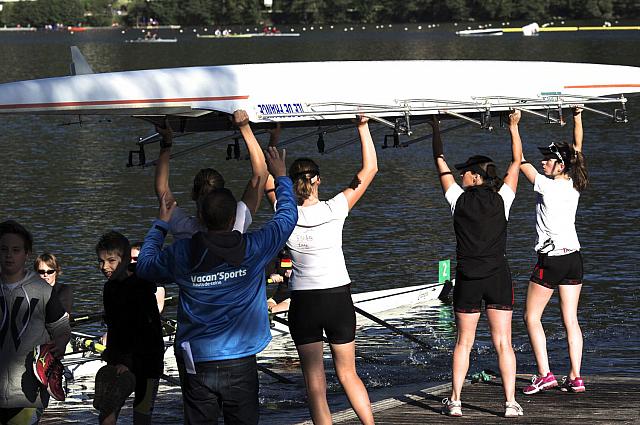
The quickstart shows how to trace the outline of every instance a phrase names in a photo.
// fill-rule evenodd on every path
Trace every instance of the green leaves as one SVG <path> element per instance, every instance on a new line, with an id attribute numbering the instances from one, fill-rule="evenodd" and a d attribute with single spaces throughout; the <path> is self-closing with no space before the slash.
<path id="1" fill-rule="evenodd" d="M 47 24 L 62 23 L 66 25 L 109 25 L 113 19 L 123 19 L 127 25 L 145 24 L 152 19 L 163 25 L 176 24 L 186 26 L 225 25 L 254 25 L 272 21 L 276 25 L 289 24 L 374 23 L 395 23 L 482 20 L 537 20 L 557 16 L 575 19 L 592 18 L 610 19 L 615 17 L 632 18 L 640 16 L 640 0 L 531 0 L 524 2 L 513 0 L 285 0 L 273 0 L 272 8 L 267 10 L 262 0 L 39 0 L 34 2 L 6 3 L 0 15 L 0 24 L 12 26 L 20 24 L 41 27 Z M 121 17 L 117 12 L 119 8 L 127 12 Z"/>

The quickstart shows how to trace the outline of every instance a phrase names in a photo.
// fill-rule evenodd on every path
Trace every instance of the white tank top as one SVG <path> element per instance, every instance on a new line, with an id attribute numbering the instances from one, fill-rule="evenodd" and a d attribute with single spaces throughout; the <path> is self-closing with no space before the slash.
<path id="1" fill-rule="evenodd" d="M 342 231 L 345 220 L 349 212 L 348 201 L 342 192 L 330 200 L 318 202 L 314 205 L 306 207 L 298 206 L 299 219 L 294 230 L 286 244 L 290 251 L 293 266 L 293 270 L 289 285 L 291 290 L 327 289 L 348 284 L 350 280 L 346 266 L 342 249 Z"/>

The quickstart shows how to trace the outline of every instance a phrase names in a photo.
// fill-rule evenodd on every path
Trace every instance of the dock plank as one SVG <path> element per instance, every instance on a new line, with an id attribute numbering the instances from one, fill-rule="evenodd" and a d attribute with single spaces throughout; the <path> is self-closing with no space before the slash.
<path id="1" fill-rule="evenodd" d="M 524 375 L 518 375 L 516 398 L 524 410 L 524 416 L 514 419 L 506 419 L 502 416 L 504 411 L 502 387 L 499 379 L 486 382 L 466 384 L 462 392 L 463 408 L 463 418 L 446 417 L 440 413 L 442 399 L 450 394 L 450 386 L 446 385 L 397 396 L 373 403 L 374 412 L 376 423 L 393 425 L 412 424 L 483 424 L 502 423 L 506 421 L 516 421 L 520 424 L 613 424 L 640 424 L 640 377 L 595 376 L 586 378 L 587 391 L 583 393 L 569 393 L 554 389 L 528 396 L 521 393 L 521 389 L 530 382 Z M 350 424 L 359 424 L 357 418 L 351 409 L 333 414 L 333 423 Z"/>

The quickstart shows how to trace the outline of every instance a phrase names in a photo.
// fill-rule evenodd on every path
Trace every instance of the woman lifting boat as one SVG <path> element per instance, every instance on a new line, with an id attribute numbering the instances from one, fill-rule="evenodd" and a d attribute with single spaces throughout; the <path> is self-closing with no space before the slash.
<path id="1" fill-rule="evenodd" d="M 515 384 L 516 362 L 511 340 L 511 326 L 513 302 L 513 284 L 506 256 L 507 223 L 511 205 L 515 197 L 522 154 L 522 147 L 518 129 L 521 112 L 515 111 L 509 115 L 509 129 L 511 137 L 512 161 L 503 180 L 498 177 L 496 167 L 491 158 L 480 155 L 471 156 L 468 160 L 454 167 L 460 171 L 462 187 L 457 184 L 444 158 L 442 142 L 437 117 L 433 118 L 433 155 L 443 192 L 452 212 L 457 243 L 456 283 L 453 296 L 457 330 L 457 339 L 453 355 L 452 376 L 452 390 L 450 398 L 444 399 L 442 412 L 450 416 L 462 416 L 461 401 L 461 392 L 469 366 L 469 357 L 474 341 L 483 299 L 489 324 L 493 344 L 496 349 L 505 397 L 505 417 L 515 417 L 523 414 L 522 408 L 515 400 Z"/>
<path id="2" fill-rule="evenodd" d="M 289 283 L 292 291 L 289 313 L 290 331 L 300 358 L 308 396 L 309 408 L 314 424 L 332 424 L 331 414 L 326 397 L 326 380 L 323 357 L 323 330 L 330 345 L 337 376 L 354 410 L 363 424 L 373 424 L 374 420 L 367 390 L 357 374 L 355 364 L 355 337 L 356 317 L 350 291 L 350 280 L 342 250 L 342 229 L 349 212 L 364 194 L 377 172 L 377 161 L 375 149 L 368 126 L 368 118 L 360 116 L 358 122 L 362 156 L 362 167 L 348 187 L 328 201 L 319 201 L 320 172 L 318 165 L 310 159 L 304 158 L 298 159 L 289 167 L 289 174 L 294 183 L 294 190 L 297 196 L 299 218 L 296 226 L 286 245 L 291 255 L 293 270 Z M 272 191 L 272 178 L 267 183 L 267 194 L 273 202 Z"/>
<path id="3" fill-rule="evenodd" d="M 543 156 L 542 163 L 543 174 L 538 173 L 535 167 L 523 159 L 520 169 L 532 185 L 537 194 L 536 209 L 536 223 L 537 239 L 535 248 L 538 254 L 538 260 L 533 270 L 528 288 L 524 318 L 538 368 L 538 375 L 533 376 L 532 383 L 522 391 L 526 394 L 533 394 L 559 385 L 550 368 L 547 354 L 545 333 L 541 321 L 542 314 L 557 286 L 559 295 L 563 322 L 567 334 L 570 368 L 569 374 L 563 380 L 561 390 L 580 393 L 586 390 L 580 371 L 582 356 L 583 339 L 577 316 L 577 312 L 583 277 L 583 262 L 575 226 L 575 217 L 580 195 L 589 182 L 582 149 L 583 133 L 581 109 L 575 107 L 573 111 L 574 127 L 574 139 L 572 147 L 566 143 L 551 143 L 548 147 L 538 147 Z"/>

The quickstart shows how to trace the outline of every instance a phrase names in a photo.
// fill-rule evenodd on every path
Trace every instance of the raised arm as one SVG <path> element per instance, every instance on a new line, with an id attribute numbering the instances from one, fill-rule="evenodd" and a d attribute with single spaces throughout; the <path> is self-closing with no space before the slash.
<path id="1" fill-rule="evenodd" d="M 573 147 L 575 152 L 582 152 L 583 137 L 582 112 L 581 108 L 575 107 L 577 108 L 573 108 L 574 129 L 573 132 L 574 139 L 574 143 Z"/>
<path id="2" fill-rule="evenodd" d="M 521 159 L 520 170 L 524 175 L 530 183 L 534 183 L 536 177 L 538 173 L 534 166 L 527 161 L 524 157 L 524 154 Z"/>
<path id="3" fill-rule="evenodd" d="M 267 146 L 272 147 L 277 147 L 279 140 L 281 132 L 281 124 L 278 122 L 274 128 L 268 130 L 270 134 L 269 145 Z"/>
<path id="4" fill-rule="evenodd" d="M 169 187 L 169 179 L 170 169 L 169 171 L 170 154 L 173 138 L 173 133 L 171 128 L 167 119 L 165 119 L 164 127 L 156 126 L 156 131 L 161 135 L 160 150 L 155 170 L 155 191 L 158 201 L 164 196 L 169 202 L 173 202 L 175 199 Z"/>
<path id="5" fill-rule="evenodd" d="M 431 124 L 432 128 L 432 146 L 434 162 L 436 167 L 443 192 L 444 194 L 455 182 L 455 180 L 452 173 L 445 160 L 443 150 L 443 145 L 441 137 L 439 121 L 438 122 L 437 116 L 433 115 Z"/>
<path id="6" fill-rule="evenodd" d="M 361 168 L 352 181 L 349 187 L 343 190 L 343 193 L 347 199 L 348 205 L 350 210 L 355 205 L 364 194 L 376 174 L 378 170 L 377 163 L 377 158 L 375 149 L 368 125 L 368 118 L 363 116 L 358 116 L 358 130 L 360 137 L 361 144 L 362 164 Z"/>
<path id="7" fill-rule="evenodd" d="M 262 150 L 250 127 L 248 114 L 243 110 L 236 110 L 233 115 L 234 123 L 239 129 L 245 142 L 248 151 L 252 169 L 252 176 L 242 196 L 242 200 L 247 206 L 253 215 L 256 213 L 261 201 L 268 173 L 264 155 Z"/>
<path id="8" fill-rule="evenodd" d="M 266 181 L 265 188 L 265 195 L 267 199 L 272 206 L 275 204 L 276 198 L 275 187 L 275 183 L 273 175 L 269 174 Z M 280 123 L 277 123 L 275 128 L 269 130 L 270 136 L 269 143 L 268 147 L 277 147 L 281 131 L 281 127 Z"/>
<path id="9" fill-rule="evenodd" d="M 265 186 L 265 195 L 267 199 L 272 206 L 275 204 L 276 199 L 275 186 L 275 182 L 274 177 L 270 174 L 267 178 L 267 180 Z"/>
<path id="10" fill-rule="evenodd" d="M 518 124 L 521 117 L 521 113 L 518 109 L 509 114 L 509 130 L 511 138 L 512 161 L 507 171 L 504 181 L 513 191 L 515 193 L 517 189 L 519 173 L 523 156 L 521 137 L 520 139 Z"/>

